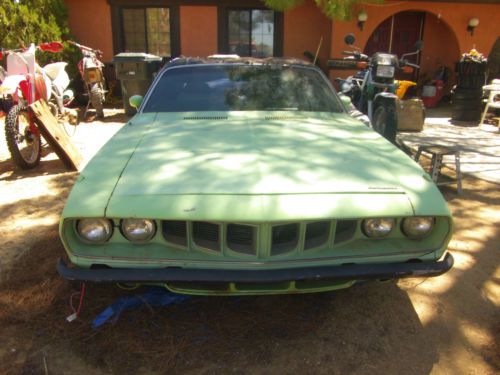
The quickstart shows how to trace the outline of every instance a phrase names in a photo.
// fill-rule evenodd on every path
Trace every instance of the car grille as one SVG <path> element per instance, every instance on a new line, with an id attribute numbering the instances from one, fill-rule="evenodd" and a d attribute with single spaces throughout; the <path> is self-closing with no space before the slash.
<path id="1" fill-rule="evenodd" d="M 293 250 L 297 247 L 298 243 L 299 235 L 299 226 L 298 222 L 293 224 L 290 224 L 273 226 L 272 231 L 271 251 L 271 255 L 279 255 Z"/>
<path id="2" fill-rule="evenodd" d="M 211 223 L 205 222 L 193 222 L 193 240 L 195 244 L 203 248 L 206 248 L 211 250 L 220 251 L 220 229 L 218 224 Z"/>
<path id="3" fill-rule="evenodd" d="M 304 249 L 307 250 L 323 245 L 326 243 L 329 237 L 330 227 L 330 223 L 327 221 L 319 221 L 321 222 L 308 223 L 306 227 L 305 240 L 304 245 Z"/>
<path id="4" fill-rule="evenodd" d="M 164 220 L 161 225 L 163 237 L 168 243 L 193 250 L 208 250 L 220 253 L 226 250 L 246 255 L 263 257 L 284 255 L 298 250 L 309 251 L 319 249 L 331 248 L 349 240 L 354 237 L 358 226 L 358 220 L 340 220 L 334 221 L 330 220 L 310 222 L 300 222 L 272 224 L 253 224 L 210 222 L 196 221 L 190 222 L 186 221 Z M 260 238 L 258 233 L 268 233 L 267 240 Z M 259 238 L 262 242 L 259 246 Z"/>
<path id="5" fill-rule="evenodd" d="M 162 221 L 162 227 L 163 235 L 166 240 L 174 244 L 183 246 L 187 246 L 187 223 L 184 221 Z"/>
<path id="6" fill-rule="evenodd" d="M 254 254 L 256 250 L 256 228 L 252 226 L 247 225 L 231 224 L 227 224 L 227 244 L 230 249 L 244 254 Z"/>

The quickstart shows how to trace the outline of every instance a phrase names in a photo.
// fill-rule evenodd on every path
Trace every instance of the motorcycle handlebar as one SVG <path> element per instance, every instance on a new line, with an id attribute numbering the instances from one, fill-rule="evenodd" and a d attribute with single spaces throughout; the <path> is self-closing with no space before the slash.
<path id="1" fill-rule="evenodd" d="M 405 61 L 403 62 L 403 66 L 408 66 L 418 69 L 421 67 L 419 65 L 415 64 Z"/>
<path id="2" fill-rule="evenodd" d="M 46 52 L 58 53 L 62 51 L 64 47 L 62 43 L 60 42 L 44 42 L 46 43 L 41 43 L 38 45 L 32 45 L 35 50 L 40 50 Z M 12 49 L 8 50 L 1 48 L 0 49 L 0 60 L 2 60 L 4 56 L 5 56 L 12 53 L 23 53 L 29 50 L 32 47 L 23 47 L 25 48 Z"/>
<path id="3" fill-rule="evenodd" d="M 86 51 L 94 53 L 98 56 L 101 57 L 102 55 L 102 51 L 93 49 L 90 47 L 85 46 L 73 41 L 69 40 L 67 42 L 79 48 L 83 51 Z"/>
<path id="4" fill-rule="evenodd" d="M 369 57 L 366 55 L 357 51 L 342 51 L 343 56 L 344 55 L 353 56 L 358 60 L 369 60 Z"/>

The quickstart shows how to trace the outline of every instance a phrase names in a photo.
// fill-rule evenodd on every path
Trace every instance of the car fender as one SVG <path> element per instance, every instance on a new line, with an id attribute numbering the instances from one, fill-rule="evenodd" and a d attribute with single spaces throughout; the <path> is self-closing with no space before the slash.
<path id="1" fill-rule="evenodd" d="M 375 111 L 375 109 L 378 105 L 383 104 L 390 104 L 390 102 L 392 102 L 396 103 L 397 99 L 397 95 L 393 93 L 387 92 L 381 92 L 376 94 L 373 101 L 374 105 L 373 107 Z"/>

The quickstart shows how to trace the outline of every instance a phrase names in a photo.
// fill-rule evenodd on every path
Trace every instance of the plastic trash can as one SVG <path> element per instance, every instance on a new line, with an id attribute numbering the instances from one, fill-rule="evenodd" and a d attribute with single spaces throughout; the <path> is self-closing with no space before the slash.
<path id="1" fill-rule="evenodd" d="M 136 113 L 136 109 L 130 106 L 129 102 L 129 98 L 134 95 L 140 95 L 144 96 L 152 82 L 155 75 L 161 67 L 162 57 L 145 53 L 121 53 L 114 56 L 113 63 L 115 64 L 116 78 L 120 80 L 121 86 L 123 105 L 126 114 L 130 116 Z"/>

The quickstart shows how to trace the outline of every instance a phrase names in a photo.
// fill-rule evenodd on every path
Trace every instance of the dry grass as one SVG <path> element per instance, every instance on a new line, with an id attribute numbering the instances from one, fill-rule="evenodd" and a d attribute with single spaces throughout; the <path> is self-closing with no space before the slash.
<path id="1" fill-rule="evenodd" d="M 446 275 L 433 279 L 382 283 L 368 283 L 338 292 L 303 295 L 253 297 L 194 297 L 179 305 L 153 309 L 147 306 L 125 312 L 115 324 L 107 324 L 97 332 L 91 330 L 91 320 L 119 296 L 140 291 L 126 292 L 111 285 L 89 285 L 80 319 L 68 324 L 64 318 L 70 314 L 69 298 L 80 286 L 63 280 L 56 274 L 55 265 L 63 250 L 58 238 L 57 218 L 75 176 L 64 172 L 57 164 L 49 161 L 37 172 L 0 174 L 2 187 L 9 191 L 9 201 L 0 212 L 0 220 L 5 253 L 13 255 L 7 269 L 4 263 L 0 291 L 0 374 L 139 374 L 217 374 L 224 373 L 279 374 L 430 374 L 492 374 L 500 372 L 498 314 L 500 291 L 498 268 L 500 261 L 500 195 L 499 186 L 470 178 L 465 179 L 464 196 L 457 196 L 453 187 L 443 192 L 454 214 L 456 227 L 450 248 L 457 260 L 455 268 Z M 0 166 L 12 171 L 9 161 L 0 161 Z"/>

